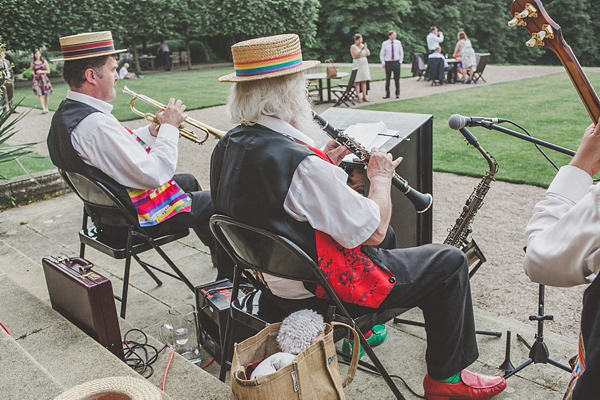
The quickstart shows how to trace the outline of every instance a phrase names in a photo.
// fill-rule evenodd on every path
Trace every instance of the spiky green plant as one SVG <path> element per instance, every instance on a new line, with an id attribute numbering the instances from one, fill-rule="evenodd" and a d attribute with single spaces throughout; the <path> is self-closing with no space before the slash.
<path id="1" fill-rule="evenodd" d="M 9 145 L 5 142 L 18 132 L 16 125 L 20 120 L 26 116 L 28 112 L 23 113 L 13 120 L 9 121 L 9 119 L 20 102 L 12 107 L 5 108 L 0 114 L 0 163 L 7 162 L 18 159 L 18 158 L 32 153 L 31 147 L 37 143 L 29 143 L 14 145 Z M 5 179 L 1 174 L 0 173 L 0 178 Z"/>

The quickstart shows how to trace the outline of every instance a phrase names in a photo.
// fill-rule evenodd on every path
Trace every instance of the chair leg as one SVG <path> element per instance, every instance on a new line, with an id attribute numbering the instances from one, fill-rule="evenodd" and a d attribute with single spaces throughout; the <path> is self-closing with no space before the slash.
<path id="1" fill-rule="evenodd" d="M 361 345 L 379 372 L 390 389 L 394 394 L 397 399 L 405 399 L 393 381 L 389 374 L 376 355 L 371 347 L 366 341 L 360 329 L 357 329 L 357 332 L 360 338 Z"/>
<path id="2" fill-rule="evenodd" d="M 181 280 L 183 282 L 187 285 L 190 290 L 194 291 L 194 286 L 189 280 L 164 252 L 160 247 L 153 242 L 151 242 L 151 243 L 154 248 L 159 254 L 167 263 L 170 267 L 177 275 Z"/>
<path id="3" fill-rule="evenodd" d="M 223 383 L 225 380 L 229 359 L 232 355 L 233 341 L 233 329 L 234 319 L 232 315 L 232 307 L 230 306 L 226 325 L 225 338 L 224 343 L 221 343 L 222 347 L 221 362 L 219 378 Z M 231 297 L 231 301 L 237 298 L 239 289 L 239 283 L 241 276 L 241 269 L 236 266 L 234 270 L 234 277 Z"/>
<path id="4" fill-rule="evenodd" d="M 80 252 L 79 254 L 80 258 L 85 258 L 85 245 L 84 243 L 80 243 Z"/>
<path id="5" fill-rule="evenodd" d="M 157 286 L 161 286 L 163 282 L 155 275 L 149 267 L 151 265 L 141 260 L 135 253 L 133 256 L 134 258 L 138 263 L 153 279 L 157 285 Z"/>
<path id="6" fill-rule="evenodd" d="M 131 267 L 132 249 L 133 241 L 132 232 L 132 228 L 130 225 L 128 232 L 126 254 L 125 268 L 123 282 L 123 287 L 121 299 L 121 312 L 120 314 L 121 318 L 125 319 L 126 311 L 126 307 L 128 295 L 128 290 L 130 274 Z"/>

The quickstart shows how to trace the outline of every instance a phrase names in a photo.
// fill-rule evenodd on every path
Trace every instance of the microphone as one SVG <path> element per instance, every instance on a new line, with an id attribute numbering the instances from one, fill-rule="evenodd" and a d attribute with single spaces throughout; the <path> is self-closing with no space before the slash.
<path id="1" fill-rule="evenodd" d="M 498 118 L 476 117 L 465 117 L 458 114 L 453 114 L 448 120 L 448 124 L 451 129 L 455 130 L 459 130 L 467 126 L 481 126 L 486 127 L 491 124 L 496 124 L 508 121 L 506 119 Z"/>

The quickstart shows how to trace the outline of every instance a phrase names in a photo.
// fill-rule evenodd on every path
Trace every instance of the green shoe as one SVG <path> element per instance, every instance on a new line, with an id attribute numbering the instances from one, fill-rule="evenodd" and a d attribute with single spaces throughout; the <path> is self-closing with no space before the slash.
<path id="1" fill-rule="evenodd" d="M 388 334 L 387 326 L 383 325 L 376 325 L 371 329 L 372 333 L 370 337 L 366 339 L 367 343 L 372 347 L 376 347 L 384 342 Z M 350 357 L 352 356 L 354 341 L 347 338 L 344 338 L 342 346 L 342 353 Z M 360 359 L 364 354 L 364 349 L 360 346 Z"/>

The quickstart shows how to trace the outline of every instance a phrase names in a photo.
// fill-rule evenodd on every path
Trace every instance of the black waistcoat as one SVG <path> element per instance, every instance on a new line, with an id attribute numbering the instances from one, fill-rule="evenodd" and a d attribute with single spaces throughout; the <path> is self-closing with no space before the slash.
<path id="1" fill-rule="evenodd" d="M 284 236 L 298 245 L 317 262 L 317 256 L 314 229 L 306 222 L 296 221 L 285 212 L 283 205 L 296 168 L 304 158 L 314 153 L 305 145 L 299 144 L 280 134 L 261 125 L 239 126 L 233 129 L 219 141 L 212 154 L 210 183 L 213 208 L 215 212 L 227 215 L 246 223 Z"/>
<path id="2" fill-rule="evenodd" d="M 47 144 L 51 160 L 57 167 L 68 172 L 75 172 L 83 175 L 95 181 L 99 181 L 109 188 L 112 192 L 128 209 L 132 215 L 137 215 L 126 189 L 99 169 L 89 165 L 84 162 L 74 148 L 71 141 L 71 133 L 80 122 L 89 115 L 95 112 L 101 112 L 88 104 L 66 98 L 60 105 L 53 116 L 50 129 L 47 140 Z M 102 221 L 98 220 L 94 222 L 103 222 L 109 225 L 118 226 L 122 224 L 122 219 L 115 219 L 114 214 L 95 210 L 99 217 L 103 213 Z"/>

